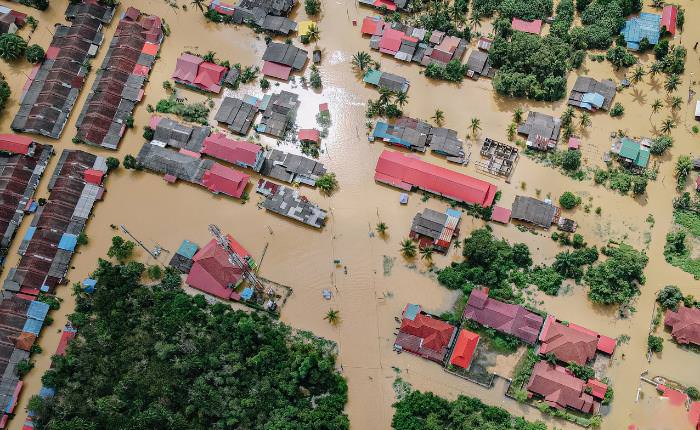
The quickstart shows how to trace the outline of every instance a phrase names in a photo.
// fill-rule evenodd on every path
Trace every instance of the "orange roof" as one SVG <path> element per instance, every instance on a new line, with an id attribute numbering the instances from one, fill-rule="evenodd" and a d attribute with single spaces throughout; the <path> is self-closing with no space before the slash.
<path id="1" fill-rule="evenodd" d="M 470 331 L 461 329 L 450 359 L 450 363 L 465 369 L 469 369 L 474 354 L 479 341 L 479 335 Z"/>
<path id="2" fill-rule="evenodd" d="M 607 354 L 611 355 L 613 354 L 617 344 L 616 340 L 607 336 L 599 335 L 597 347 L 598 350 Z"/>
<path id="3" fill-rule="evenodd" d="M 591 379 L 587 381 L 587 387 L 591 389 L 591 394 L 599 399 L 603 399 L 607 391 L 607 384 L 604 383 L 595 379 Z"/>
<path id="4" fill-rule="evenodd" d="M 16 348 L 26 351 L 29 351 L 34 343 L 36 336 L 32 333 L 22 332 L 18 337 L 15 343 Z"/>
<path id="5" fill-rule="evenodd" d="M 143 49 L 142 48 L 142 53 L 149 55 L 155 56 L 158 52 L 159 48 L 159 44 L 145 43 Z"/>

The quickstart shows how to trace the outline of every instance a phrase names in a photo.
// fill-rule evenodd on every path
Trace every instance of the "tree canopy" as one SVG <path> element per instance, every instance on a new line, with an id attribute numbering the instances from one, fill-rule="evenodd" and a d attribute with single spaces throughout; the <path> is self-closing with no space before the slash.
<path id="1" fill-rule="evenodd" d="M 43 400 L 35 396 L 29 404 L 36 413 L 34 424 L 37 429 L 56 430 L 141 429 L 290 429 L 344 430 L 349 428 L 348 418 L 343 412 L 347 397 L 347 387 L 343 378 L 336 372 L 332 344 L 307 333 L 294 333 L 289 326 L 272 321 L 267 315 L 233 310 L 223 303 L 209 305 L 202 295 L 191 297 L 179 289 L 179 279 L 150 288 L 138 284 L 145 267 L 136 261 L 120 266 L 101 259 L 93 276 L 98 280 L 94 295 L 78 293 L 76 312 L 70 319 L 79 329 L 77 339 L 71 343 L 65 357 L 54 357 L 54 366 L 42 378 L 44 385 L 56 389 L 56 396 Z"/>
<path id="2" fill-rule="evenodd" d="M 645 277 L 643 271 L 648 261 L 647 255 L 623 243 L 616 247 L 608 247 L 601 250 L 603 254 L 607 256 L 606 260 L 591 267 L 585 275 L 584 279 L 589 287 L 588 297 L 594 302 L 604 304 L 625 304 L 639 293 L 639 285 L 645 284 Z"/>

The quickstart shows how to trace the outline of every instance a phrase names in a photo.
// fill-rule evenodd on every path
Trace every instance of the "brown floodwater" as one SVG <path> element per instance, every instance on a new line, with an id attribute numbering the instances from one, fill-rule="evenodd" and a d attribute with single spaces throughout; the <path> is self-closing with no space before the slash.
<path id="1" fill-rule="evenodd" d="M 299 94 L 302 102 L 298 118 L 299 127 L 314 127 L 319 102 L 329 102 L 333 123 L 319 159 L 338 176 L 341 189 L 329 198 L 303 186 L 303 193 L 330 211 L 329 224 L 319 232 L 258 209 L 259 196 L 252 193 L 247 205 L 187 184 L 167 185 L 157 174 L 119 170 L 108 178 L 105 200 L 97 205 L 86 231 L 91 243 L 80 248 L 68 276 L 72 282 L 85 278 L 108 248 L 113 231 L 109 224 L 123 224 L 150 248 L 157 244 L 173 252 L 185 238 L 203 245 L 210 237 L 206 226 L 214 222 L 244 245 L 258 260 L 267 246 L 260 273 L 266 278 L 292 286 L 295 292 L 282 310 L 282 321 L 336 341 L 339 346 L 339 363 L 350 387 L 347 409 L 354 430 L 389 429 L 395 397 L 392 385 L 397 373 L 416 388 L 452 398 L 460 394 L 476 396 L 530 419 L 545 419 L 550 427 L 571 428 L 567 423 L 553 420 L 503 397 L 503 379 L 491 391 L 446 373 L 437 365 L 408 354 L 396 355 L 392 350 L 396 320 L 406 302 L 419 303 L 434 314 L 450 309 L 458 295 L 439 286 L 423 262 L 407 262 L 398 254 L 399 242 L 407 236 L 413 215 L 425 207 L 443 210 L 446 204 L 432 198 L 425 203 L 414 192 L 407 207 L 398 205 L 399 191 L 374 183 L 373 170 L 384 144 L 367 142 L 364 114 L 366 99 L 378 97 L 349 66 L 352 53 L 370 48 L 351 22 L 374 12 L 352 2 L 326 1 L 319 25 L 321 33 L 323 92 L 315 92 L 297 85 L 273 85 L 270 91 L 289 89 Z M 650 182 L 645 197 L 633 199 L 584 181 L 573 180 L 527 158 L 521 158 L 510 182 L 483 175 L 472 164 L 460 168 L 428 153 L 421 158 L 494 182 L 502 192 L 502 205 L 509 207 L 516 194 L 556 198 L 567 189 L 580 195 L 591 210 L 578 209 L 568 214 L 579 222 L 579 230 L 590 244 L 601 245 L 614 238 L 648 250 L 647 282 L 635 304 L 636 311 L 630 319 L 618 320 L 614 310 L 592 306 L 583 286 L 570 286 L 559 298 L 533 294 L 532 299 L 546 311 L 613 337 L 626 334 L 632 339 L 619 347 L 608 373 L 615 388 L 615 401 L 601 428 L 619 430 L 635 422 L 641 430 L 690 429 L 684 409 L 667 405 L 648 385 L 637 402 L 637 391 L 643 371 L 700 387 L 700 355 L 678 349 L 666 340 L 664 352 L 647 363 L 645 350 L 655 291 L 670 283 L 696 295 L 697 283 L 691 276 L 665 263 L 662 253 L 665 235 L 672 226 L 673 162 L 680 154 L 697 153 L 698 137 L 690 133 L 694 104 L 688 104 L 677 114 L 680 125 L 673 133 L 675 144 L 659 168 L 658 180 Z M 258 64 L 265 46 L 263 38 L 246 28 L 207 23 L 188 1 L 189 12 L 173 8 L 164 1 L 122 0 L 118 14 L 131 4 L 166 19 L 172 30 L 155 65 L 145 97 L 135 112 L 135 129 L 128 131 L 116 155 L 136 154 L 143 143 L 141 133 L 150 116 L 145 107 L 166 96 L 160 84 L 170 76 L 181 51 L 216 51 L 218 58 L 245 65 Z M 428 119 L 438 107 L 446 113 L 445 125 L 465 135 L 471 117 L 481 118 L 480 136 L 506 141 L 506 130 L 515 107 L 560 115 L 565 102 L 541 103 L 496 97 L 488 80 L 455 84 L 427 81 L 417 65 L 406 65 L 372 51 L 373 58 L 381 59 L 382 69 L 406 76 L 411 81 L 406 115 Z M 610 148 L 609 132 L 624 129 L 630 136 L 651 136 L 668 109 L 652 117 L 650 105 L 655 98 L 665 99 L 663 78 L 646 79 L 616 97 L 626 108 L 625 116 L 616 120 L 603 113 L 592 115 L 593 124 L 583 135 L 583 154 L 588 166 L 602 165 L 602 154 Z M 41 378 L 58 343 L 59 333 L 74 305 L 68 287 L 56 292 L 64 301 L 39 340 L 44 352 L 35 356 L 36 368 L 28 375 L 11 429 L 21 428 L 28 399 L 39 390 Z M 684 97 L 700 60 L 692 45 L 700 39 L 700 8 L 691 0 L 682 0 L 686 10 L 686 31 L 674 41 L 688 47 L 687 71 L 677 95 Z M 537 262 L 549 262 L 560 249 L 547 232 L 523 232 L 512 226 L 493 226 L 496 235 L 529 245 Z M 26 62 L 0 65 L 14 92 L 8 108 L 0 118 L 0 132 L 7 132 L 17 108 L 19 93 L 31 68 Z M 55 1 L 46 13 L 1 0 L 3 4 L 35 16 L 41 21 L 31 41 L 48 47 L 51 27 L 63 19 L 64 2 Z M 586 62 L 582 72 L 598 78 L 622 77 L 606 63 Z M 55 145 L 56 149 L 71 148 L 77 114 L 73 114 L 59 142 L 37 137 L 38 141 Z M 370 234 L 379 219 L 389 224 L 389 234 L 384 240 Z M 341 323 L 335 328 L 322 319 L 329 308 L 340 310 Z M 462 238 L 483 222 L 467 217 L 463 219 Z M 58 157 L 54 157 L 36 197 L 45 197 L 48 179 Z M 434 258 L 438 268 L 459 258 L 453 249 L 448 255 Z M 75 109 L 81 109 L 95 76 L 91 73 Z M 191 101 L 206 100 L 206 96 L 181 88 L 178 92 Z M 17 263 L 15 240 L 2 277 Z M 234 94 L 263 94 L 256 84 L 244 86 Z M 93 64 L 93 72 L 103 59 L 107 46 L 102 46 Z M 106 44 L 112 39 L 117 19 L 106 30 Z M 473 160 L 479 158 L 477 141 L 470 141 Z M 320 293 L 325 289 L 333 290 L 333 300 L 325 301 Z M 275 145 L 274 139 L 252 137 L 266 145 Z M 91 147 L 86 150 L 108 156 L 113 153 Z M 17 236 L 22 237 L 31 221 L 26 219 Z M 298 20 L 306 19 L 301 6 L 295 13 Z M 394 265 L 385 276 L 385 257 Z M 147 262 L 150 256 L 139 249 L 138 257 Z M 337 257 L 348 272 L 332 264 Z M 645 220 L 652 213 L 654 228 Z M 166 262 L 171 254 L 165 253 L 159 261 Z M 653 60 L 643 56 L 645 65 Z M 500 360 L 499 369 L 509 361 Z"/>

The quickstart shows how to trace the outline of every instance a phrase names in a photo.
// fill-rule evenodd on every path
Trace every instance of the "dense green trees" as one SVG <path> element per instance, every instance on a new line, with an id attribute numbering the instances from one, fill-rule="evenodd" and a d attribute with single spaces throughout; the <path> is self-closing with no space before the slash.
<path id="1" fill-rule="evenodd" d="M 670 285 L 665 287 L 657 294 L 657 298 L 656 300 L 662 308 L 662 309 L 666 310 L 667 309 L 676 310 L 679 303 L 683 301 L 684 297 L 681 291 L 677 286 Z"/>
<path id="2" fill-rule="evenodd" d="M 18 35 L 14 34 L 7 33 L 0 35 L 0 58 L 7 61 L 13 61 L 23 56 L 27 47 L 27 42 Z"/>
<path id="3" fill-rule="evenodd" d="M 45 51 L 41 46 L 37 44 L 33 44 L 27 48 L 25 54 L 27 61 L 33 64 L 36 64 L 44 60 L 45 55 Z"/>
<path id="4" fill-rule="evenodd" d="M 645 281 L 643 271 L 648 261 L 648 257 L 642 252 L 636 250 L 630 246 L 624 243 L 614 247 L 605 247 L 600 251 L 607 256 L 606 260 L 591 267 L 583 278 L 589 287 L 588 297 L 594 302 L 604 304 L 627 304 L 639 291 L 639 285 L 643 285 Z"/>
<path id="5" fill-rule="evenodd" d="M 140 262 L 117 266 L 101 259 L 94 276 L 98 281 L 95 294 L 78 294 L 76 312 L 70 318 L 79 328 L 78 341 L 71 343 L 66 357 L 54 357 L 54 367 L 42 377 L 44 385 L 56 389 L 56 396 L 43 400 L 35 396 L 30 403 L 37 414 L 34 419 L 35 428 L 49 430 L 148 429 L 194 430 L 201 429 L 297 429 L 344 430 L 349 428 L 348 418 L 343 412 L 347 397 L 347 384 L 336 371 L 332 344 L 307 333 L 294 334 L 290 327 L 274 322 L 263 314 L 234 311 L 224 304 L 209 305 L 202 295 L 192 297 L 166 283 L 149 289 L 138 284 L 145 267 Z"/>
<path id="6" fill-rule="evenodd" d="M 430 392 L 423 393 L 418 391 L 413 391 L 393 405 L 396 409 L 392 422 L 392 428 L 396 430 L 433 430 L 456 429 L 503 430 L 547 430 L 546 424 L 540 422 L 530 423 L 521 417 L 514 417 L 503 408 L 486 405 L 479 399 L 461 395 L 455 400 L 451 402 L 437 396 Z"/>
<path id="7" fill-rule="evenodd" d="M 0 72 L 0 113 L 2 113 L 4 109 L 11 94 L 11 90 L 6 80 L 4 75 Z"/>

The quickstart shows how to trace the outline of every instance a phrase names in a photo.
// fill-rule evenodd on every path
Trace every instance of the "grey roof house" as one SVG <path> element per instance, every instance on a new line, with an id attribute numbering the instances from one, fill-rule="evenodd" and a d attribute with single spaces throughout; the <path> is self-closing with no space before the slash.
<path id="1" fill-rule="evenodd" d="M 234 9 L 233 14 L 233 22 L 237 24 L 254 24 L 267 31 L 287 35 L 297 30 L 297 23 L 287 18 L 296 4 L 297 0 L 240 0 Z"/>
<path id="2" fill-rule="evenodd" d="M 553 223 L 558 222 L 560 212 L 559 208 L 551 204 L 531 197 L 521 196 L 516 196 L 515 200 L 512 206 L 511 218 L 537 225 L 543 228 L 548 229 Z"/>
<path id="3" fill-rule="evenodd" d="M 261 178 L 255 191 L 268 197 L 262 203 L 262 207 L 270 211 L 295 220 L 312 227 L 320 229 L 325 223 L 327 212 L 303 196 L 296 190 L 292 188 L 275 184 Z"/>
<path id="4" fill-rule="evenodd" d="M 567 103 L 572 106 L 581 107 L 590 110 L 595 110 L 598 108 L 605 110 L 609 110 L 616 93 L 616 84 L 611 80 L 606 80 L 598 81 L 590 77 L 579 76 L 576 81 L 570 93 L 569 98 Z"/>
<path id="5" fill-rule="evenodd" d="M 263 55 L 263 61 L 276 63 L 291 67 L 294 71 L 299 71 L 303 69 L 308 58 L 308 52 L 291 44 L 275 42 L 271 42 L 267 47 Z"/>
<path id="6" fill-rule="evenodd" d="M 491 67 L 487 52 L 476 50 L 472 50 L 467 61 L 467 76 L 476 80 L 481 76 L 489 78 L 493 78 L 495 74 L 496 70 Z"/>
<path id="7" fill-rule="evenodd" d="M 185 149 L 194 152 L 201 152 L 202 147 L 204 140 L 211 132 L 210 126 L 197 126 L 191 127 L 167 118 L 160 118 L 154 130 L 154 136 L 151 142 L 152 144 L 163 147 L 167 146 L 181 149 Z"/>
<path id="8" fill-rule="evenodd" d="M 560 135 L 561 123 L 560 119 L 542 113 L 530 111 L 526 121 L 518 126 L 517 133 L 527 136 L 527 147 L 545 151 L 556 147 Z"/>
<path id="9" fill-rule="evenodd" d="M 383 72 L 379 78 L 378 87 L 384 89 L 397 93 L 401 92 L 406 93 L 409 88 L 409 81 L 405 78 L 401 76 L 397 75 L 391 73 Z"/>
<path id="10" fill-rule="evenodd" d="M 278 138 L 282 138 L 286 132 L 290 124 L 294 122 L 300 103 L 298 95 L 287 91 L 282 91 L 279 93 L 265 96 L 261 105 L 261 109 L 263 113 L 260 123 L 256 126 L 256 130 L 261 133 L 267 134 Z"/>
<path id="11" fill-rule="evenodd" d="M 322 163 L 309 158 L 294 154 L 287 153 L 276 149 L 267 153 L 260 172 L 263 175 L 281 181 L 289 183 L 301 183 L 314 187 L 318 179 L 326 173 L 326 169 Z"/>
<path id="12" fill-rule="evenodd" d="M 246 135 L 249 131 L 254 121 L 258 111 L 258 107 L 248 103 L 240 99 L 232 97 L 225 97 L 220 107 L 215 116 L 216 121 L 227 124 L 230 131 L 240 135 Z"/>

